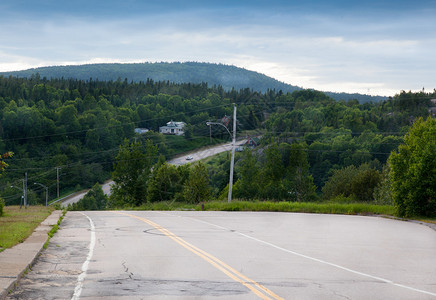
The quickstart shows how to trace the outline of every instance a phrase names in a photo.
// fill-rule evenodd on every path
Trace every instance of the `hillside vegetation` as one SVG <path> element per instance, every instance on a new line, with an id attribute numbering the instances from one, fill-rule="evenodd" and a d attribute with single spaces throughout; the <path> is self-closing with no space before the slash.
<path id="1" fill-rule="evenodd" d="M 226 199 L 229 169 L 229 156 L 225 155 L 195 168 L 167 166 L 164 161 L 176 154 L 199 146 L 229 140 L 229 135 L 225 128 L 217 125 L 211 129 L 206 125 L 207 121 L 221 122 L 224 116 L 232 116 L 234 102 L 238 110 L 238 133 L 263 136 L 255 149 L 237 153 L 235 169 L 234 197 L 240 199 L 302 202 L 309 201 L 333 201 L 342 203 L 363 202 L 379 204 L 392 204 L 397 194 L 392 195 L 390 166 L 387 162 L 390 155 L 402 144 L 415 156 L 415 145 L 427 137 L 430 142 L 434 131 L 434 122 L 417 120 L 421 117 L 428 118 L 436 93 L 419 93 L 403 92 L 383 102 L 361 104 L 357 101 L 336 101 L 323 93 L 311 90 L 301 90 L 288 93 L 271 90 L 261 93 L 246 89 L 226 91 L 222 86 L 210 87 L 206 84 L 178 84 L 148 80 L 136 83 L 125 80 L 109 81 L 66 79 L 48 79 L 33 75 L 30 79 L 0 77 L 0 152 L 14 151 L 14 156 L 8 160 L 9 166 L 0 179 L 1 194 L 7 205 L 20 203 L 22 181 L 27 172 L 30 203 L 45 203 L 45 192 L 35 182 L 48 186 L 50 198 L 56 195 L 58 170 L 60 191 L 73 190 L 88 187 L 112 177 L 117 184 L 112 199 L 101 201 L 114 207 L 126 204 L 134 206 L 162 201 L 195 203 L 203 199 Z M 433 214 L 434 175 L 431 166 L 421 169 L 428 185 L 419 191 L 429 205 L 425 211 L 414 210 L 409 213 Z M 157 134 L 159 127 L 171 120 L 187 122 L 185 135 L 178 137 Z M 423 161 L 416 163 L 416 168 L 435 161 L 434 145 L 428 142 Z M 134 133 L 136 127 L 151 129 L 147 134 L 139 135 Z M 408 154 L 397 161 L 406 161 Z M 403 138 L 410 131 L 411 138 Z M 419 129 L 412 130 L 414 123 Z"/>
<path id="2" fill-rule="evenodd" d="M 29 78 L 33 75 L 39 74 L 41 78 L 45 77 L 49 79 L 54 78 L 58 78 L 86 80 L 92 79 L 104 81 L 114 81 L 127 79 L 128 82 L 144 82 L 148 79 L 155 81 L 168 81 L 174 83 L 193 83 L 197 84 L 206 83 L 210 86 L 221 86 L 224 90 L 229 91 L 233 89 L 237 90 L 248 88 L 251 90 L 264 93 L 270 90 L 281 91 L 285 93 L 301 90 L 302 88 L 281 82 L 272 78 L 256 72 L 233 66 L 218 64 L 190 62 L 180 63 L 162 63 L 142 63 L 120 64 L 94 64 L 74 66 L 62 66 L 44 67 L 20 71 L 0 73 L 0 75 L 6 76 L 23 77 Z M 355 94 L 337 93 L 327 92 L 329 96 L 337 100 L 345 100 L 356 99 L 361 103 L 370 101 L 377 102 L 387 98 L 383 97 Z"/>

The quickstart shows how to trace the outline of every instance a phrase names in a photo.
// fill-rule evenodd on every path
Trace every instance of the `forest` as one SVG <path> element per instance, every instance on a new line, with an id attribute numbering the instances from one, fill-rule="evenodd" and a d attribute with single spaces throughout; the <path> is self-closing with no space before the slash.
<path id="1" fill-rule="evenodd" d="M 188 82 L 198 84 L 205 82 L 210 86 L 220 86 L 229 91 L 233 88 L 237 90 L 248 88 L 251 90 L 264 93 L 270 90 L 281 90 L 285 93 L 301 90 L 303 88 L 281 82 L 275 79 L 259 73 L 234 66 L 221 64 L 194 62 L 161 62 L 157 63 L 89 64 L 83 65 L 41 67 L 39 68 L 9 72 L 0 72 L 0 76 L 8 77 L 8 76 L 29 78 L 34 74 L 40 74 L 41 77 L 52 78 L 72 78 L 82 80 L 87 80 L 91 78 L 103 81 L 107 81 L 127 78 L 129 81 L 137 83 L 148 78 L 157 81 L 167 81 L 175 83 L 184 83 Z M 331 97 L 337 100 L 346 99 L 357 99 L 361 103 L 370 101 L 377 102 L 386 99 L 386 97 L 356 94 L 325 92 Z"/>
<path id="2" fill-rule="evenodd" d="M 201 146 L 228 141 L 230 137 L 225 129 L 218 126 L 210 132 L 206 121 L 220 122 L 226 116 L 232 116 L 233 102 L 238 107 L 237 130 L 239 137 L 254 136 L 261 137 L 257 148 L 238 153 L 235 167 L 234 194 L 236 198 L 245 199 L 300 201 L 326 201 L 392 203 L 392 197 L 386 191 L 389 169 L 387 163 L 392 151 L 397 151 L 405 142 L 405 135 L 419 118 L 434 117 L 436 91 L 411 93 L 403 91 L 385 101 L 361 103 L 357 100 L 337 101 L 323 93 L 313 90 L 300 90 L 289 93 L 272 89 L 262 93 L 250 89 L 228 90 L 218 85 L 183 83 L 147 80 L 136 82 L 125 80 L 106 81 L 69 79 L 48 79 L 37 74 L 28 78 L 0 77 L 0 153 L 14 152 L 13 156 L 4 160 L 9 164 L 0 178 L 0 193 L 7 205 L 20 203 L 24 179 L 27 175 L 28 200 L 33 204 L 45 202 L 44 190 L 38 183 L 48 187 L 50 198 L 56 198 L 58 183 L 61 194 L 84 188 L 89 188 L 110 178 L 116 180 L 122 169 L 129 170 L 126 157 L 134 154 L 148 159 L 142 170 L 148 168 L 147 174 L 141 173 L 143 180 L 135 185 L 136 191 L 116 190 L 111 205 L 118 205 L 124 201 L 137 205 L 142 202 L 163 200 L 186 201 L 198 201 L 188 197 L 192 192 L 187 191 L 192 173 L 207 172 L 207 194 L 212 198 L 222 199 L 228 187 L 229 156 L 224 156 L 191 169 L 169 166 L 164 162 L 177 154 Z M 159 134 L 159 127 L 171 120 L 187 122 L 186 135 L 177 137 Z M 140 135 L 135 133 L 134 128 L 148 128 L 150 132 Z M 165 180 L 171 183 L 165 186 Z"/>

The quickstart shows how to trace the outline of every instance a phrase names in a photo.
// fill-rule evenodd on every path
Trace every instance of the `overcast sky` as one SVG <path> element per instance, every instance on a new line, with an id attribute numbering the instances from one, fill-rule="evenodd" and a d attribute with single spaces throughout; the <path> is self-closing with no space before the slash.
<path id="1" fill-rule="evenodd" d="M 19 70 L 42 66 L 110 62 L 155 62 L 192 61 L 230 64 L 262 73 L 289 84 L 326 91 L 363 93 L 375 95 L 393 95 L 403 90 L 433 90 L 436 86 L 436 0 L 398 1 L 371 0 L 353 1 L 332 0 L 328 1 L 223 0 L 219 1 L 195 0 L 156 0 L 152 1 L 128 0 L 77 0 L 73 1 L 55 0 L 1 0 L 0 5 L 0 71 Z"/>

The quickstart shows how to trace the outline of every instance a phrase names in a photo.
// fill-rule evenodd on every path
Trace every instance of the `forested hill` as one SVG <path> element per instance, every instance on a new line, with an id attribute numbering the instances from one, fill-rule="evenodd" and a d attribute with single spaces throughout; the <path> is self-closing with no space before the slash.
<path id="1" fill-rule="evenodd" d="M 160 62 L 162 63 L 142 63 L 120 64 L 93 64 L 73 66 L 60 66 L 44 67 L 12 72 L 2 72 L 0 75 L 6 76 L 23 77 L 29 78 L 38 73 L 41 77 L 52 78 L 58 78 L 88 80 L 91 78 L 103 81 L 115 81 L 119 79 L 123 80 L 127 78 L 128 82 L 145 82 L 148 78 L 157 81 L 167 81 L 175 83 L 201 83 L 206 82 L 210 86 L 221 86 L 228 91 L 233 88 L 237 90 L 248 88 L 254 91 L 263 92 L 270 90 L 282 91 L 285 93 L 302 89 L 299 87 L 284 83 L 260 73 L 229 65 L 191 62 L 179 63 L 178 62 L 172 63 Z M 373 96 L 358 94 L 334 93 L 327 92 L 329 96 L 337 100 L 345 100 L 356 99 L 361 103 L 370 101 L 377 102 L 385 99 L 386 97 Z"/>

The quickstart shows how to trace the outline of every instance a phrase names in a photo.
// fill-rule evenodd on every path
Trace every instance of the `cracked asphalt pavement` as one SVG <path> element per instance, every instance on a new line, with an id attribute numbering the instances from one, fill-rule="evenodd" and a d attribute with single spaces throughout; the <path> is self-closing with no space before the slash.
<path id="1" fill-rule="evenodd" d="M 177 211 L 171 212 L 143 211 L 127 212 L 68 212 L 57 232 L 32 268 L 7 299 L 259 299 L 436 299 L 436 230 L 417 224 L 374 217 L 304 214 L 259 212 L 207 212 Z M 91 229 L 90 221 L 86 216 L 90 218 L 95 226 L 95 231 Z M 95 246 L 91 242 L 92 231 L 95 237 Z"/>

